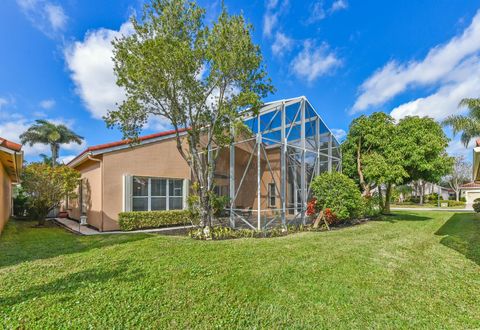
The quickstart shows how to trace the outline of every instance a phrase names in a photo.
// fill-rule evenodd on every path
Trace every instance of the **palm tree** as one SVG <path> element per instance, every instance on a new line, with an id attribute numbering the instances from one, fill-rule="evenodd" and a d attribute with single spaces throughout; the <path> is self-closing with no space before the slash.
<path id="1" fill-rule="evenodd" d="M 28 144 L 31 146 L 38 143 L 49 145 L 51 150 L 51 162 L 52 166 L 56 166 L 59 153 L 61 143 L 62 144 L 74 142 L 80 145 L 84 139 L 84 138 L 78 135 L 64 125 L 62 124 L 57 125 L 46 120 L 36 120 L 36 123 L 29 127 L 27 131 L 21 134 L 20 137 L 22 144 Z"/>
<path id="2" fill-rule="evenodd" d="M 469 110 L 468 115 L 452 115 L 448 117 L 443 121 L 443 125 L 447 125 L 452 127 L 454 135 L 462 131 L 461 137 L 461 141 L 466 148 L 469 142 L 474 138 L 480 137 L 480 98 L 465 98 L 459 103 L 459 107 L 466 106 Z"/>

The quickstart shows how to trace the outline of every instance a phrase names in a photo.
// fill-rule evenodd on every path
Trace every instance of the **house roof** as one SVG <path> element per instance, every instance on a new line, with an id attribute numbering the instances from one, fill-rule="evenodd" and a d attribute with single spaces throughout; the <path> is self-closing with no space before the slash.
<path id="1" fill-rule="evenodd" d="M 476 182 L 470 182 L 465 184 L 464 184 L 459 187 L 461 188 L 480 188 L 480 183 Z"/>
<path id="2" fill-rule="evenodd" d="M 117 147 L 128 147 L 134 141 L 127 139 L 125 140 L 121 140 L 103 144 L 101 144 L 89 147 L 83 151 L 68 163 L 67 165 L 71 165 L 77 162 L 81 158 L 85 155 L 89 153 L 95 152 L 95 154 L 101 154 L 107 152 L 109 149 Z M 176 135 L 176 130 L 168 130 L 166 131 L 160 132 L 139 137 L 138 140 L 140 143 L 144 142 L 148 142 L 159 138 L 163 138 Z M 178 132 L 185 132 L 187 129 L 179 129 Z"/>
<path id="3" fill-rule="evenodd" d="M 18 144 L 8 140 L 1 137 L 0 138 L 0 146 L 17 152 L 21 151 L 22 145 Z"/>
<path id="4" fill-rule="evenodd" d="M 22 169 L 23 159 L 23 153 L 21 150 L 22 146 L 21 145 L 0 137 L 0 162 L 10 178 L 12 182 L 19 182 L 20 178 L 20 174 Z"/>

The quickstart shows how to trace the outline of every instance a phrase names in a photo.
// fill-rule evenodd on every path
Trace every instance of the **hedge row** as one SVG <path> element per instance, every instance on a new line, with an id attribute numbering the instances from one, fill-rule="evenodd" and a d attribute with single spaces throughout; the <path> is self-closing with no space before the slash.
<path id="1" fill-rule="evenodd" d="M 119 225 L 121 230 L 127 231 L 140 229 L 153 228 L 172 225 L 184 225 L 190 223 L 190 212 L 187 210 L 171 210 L 167 211 L 141 211 L 123 212 L 119 214 Z"/>
<path id="2" fill-rule="evenodd" d="M 458 206 L 462 207 L 466 205 L 466 203 L 462 201 L 448 200 L 441 200 L 440 203 L 448 203 L 449 208 L 450 207 L 454 207 Z"/>

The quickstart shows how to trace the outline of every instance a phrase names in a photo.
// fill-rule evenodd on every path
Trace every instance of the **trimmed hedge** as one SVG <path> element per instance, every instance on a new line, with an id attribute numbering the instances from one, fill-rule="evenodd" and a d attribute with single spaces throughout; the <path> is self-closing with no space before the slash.
<path id="1" fill-rule="evenodd" d="M 190 212 L 187 210 L 171 210 L 167 211 L 143 211 L 121 212 L 119 215 L 119 225 L 121 230 L 127 231 L 141 229 L 154 228 L 172 225 L 182 225 L 190 223 Z"/>
<path id="2" fill-rule="evenodd" d="M 466 203 L 462 201 L 448 200 L 440 200 L 440 203 L 448 203 L 448 207 L 463 207 L 467 204 Z"/>

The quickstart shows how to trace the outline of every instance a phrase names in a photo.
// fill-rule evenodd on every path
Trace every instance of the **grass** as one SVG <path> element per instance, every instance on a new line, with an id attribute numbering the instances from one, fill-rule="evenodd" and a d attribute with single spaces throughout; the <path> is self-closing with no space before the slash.
<path id="1" fill-rule="evenodd" d="M 437 203 L 433 204 L 426 203 L 422 205 L 417 204 L 413 203 L 400 203 L 398 204 L 391 204 L 392 209 L 393 208 L 436 208 L 440 210 L 445 209 L 465 209 L 466 205 L 451 206 L 443 207 L 439 207 Z"/>
<path id="2" fill-rule="evenodd" d="M 113 235 L 90 237 L 75 236 L 58 228 L 33 229 L 31 222 L 10 221 L 0 239 L 0 328 L 293 328 L 480 328 L 480 221 L 474 214 L 439 212 L 399 212 L 383 221 L 377 221 L 336 231 L 303 233 L 272 239 L 248 239 L 208 242 L 185 238 L 154 235 Z"/>

